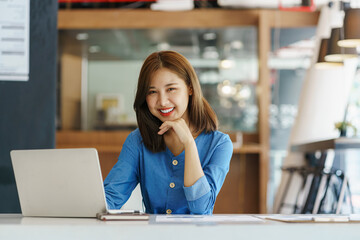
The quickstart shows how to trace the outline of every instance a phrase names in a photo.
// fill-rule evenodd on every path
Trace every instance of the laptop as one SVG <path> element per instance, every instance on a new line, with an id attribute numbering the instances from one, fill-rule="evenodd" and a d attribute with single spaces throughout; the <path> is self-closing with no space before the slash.
<path id="1" fill-rule="evenodd" d="M 105 195 L 97 150 L 90 148 L 83 148 L 79 149 L 54 149 L 32 150 L 14 150 L 10 153 L 13 166 L 22 214 L 24 216 L 55 217 L 96 217 L 96 213 L 103 213 L 107 211 Z"/>

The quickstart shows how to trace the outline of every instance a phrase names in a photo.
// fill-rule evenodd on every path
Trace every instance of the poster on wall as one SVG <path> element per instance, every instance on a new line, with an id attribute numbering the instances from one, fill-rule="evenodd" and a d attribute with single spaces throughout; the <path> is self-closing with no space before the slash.
<path id="1" fill-rule="evenodd" d="M 29 81 L 29 28 L 30 0 L 0 0 L 0 81 Z"/>

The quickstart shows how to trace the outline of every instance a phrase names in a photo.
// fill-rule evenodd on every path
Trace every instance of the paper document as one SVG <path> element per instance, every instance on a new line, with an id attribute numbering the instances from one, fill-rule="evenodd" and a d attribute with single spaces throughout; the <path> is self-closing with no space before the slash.
<path id="1" fill-rule="evenodd" d="M 29 77 L 29 46 L 30 12 L 30 0 L 1 0 L 0 3 L 0 80 L 15 81 L 28 81 Z"/>
<path id="2" fill-rule="evenodd" d="M 350 214 L 349 217 L 349 221 L 352 222 L 360 222 L 360 214 Z"/>
<path id="3" fill-rule="evenodd" d="M 291 223 L 297 223 L 316 222 L 349 222 L 349 216 L 345 215 L 299 215 L 293 214 L 295 215 L 276 215 L 266 216 L 265 219 Z"/>
<path id="4" fill-rule="evenodd" d="M 240 215 L 231 214 L 227 215 L 162 215 L 156 216 L 156 218 L 155 222 L 158 223 L 239 223 L 243 223 L 247 222 L 249 223 L 253 223 L 257 222 L 258 223 L 265 222 L 263 219 L 257 218 L 250 215 Z"/>

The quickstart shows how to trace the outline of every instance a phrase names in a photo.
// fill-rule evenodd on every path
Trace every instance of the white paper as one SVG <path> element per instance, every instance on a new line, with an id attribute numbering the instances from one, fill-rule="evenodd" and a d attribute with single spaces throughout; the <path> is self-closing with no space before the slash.
<path id="1" fill-rule="evenodd" d="M 360 221 L 360 214 L 350 214 L 349 219 L 351 221 Z"/>
<path id="2" fill-rule="evenodd" d="M 264 222 L 264 220 L 259 218 L 254 217 L 250 215 L 240 215 L 231 214 L 227 215 L 162 215 L 156 216 L 156 220 L 154 220 L 158 223 L 227 223 L 254 222 Z"/>
<path id="3" fill-rule="evenodd" d="M 274 220 L 286 222 L 348 222 L 349 220 L 349 216 L 345 215 L 324 214 L 319 214 L 321 215 L 315 214 L 311 215 L 303 214 L 296 214 L 286 215 L 278 214 L 280 215 L 275 214 L 277 215 L 272 215 L 264 216 L 264 219 L 270 220 Z"/>
<path id="4" fill-rule="evenodd" d="M 313 221 L 313 216 L 309 215 L 297 215 L 293 214 L 295 215 L 274 215 L 266 216 L 265 219 L 271 220 L 275 220 L 289 222 L 308 222 Z"/>
<path id="5" fill-rule="evenodd" d="M 0 3 L 0 80 L 15 81 L 28 81 L 29 77 L 29 30 L 30 0 L 1 0 Z"/>

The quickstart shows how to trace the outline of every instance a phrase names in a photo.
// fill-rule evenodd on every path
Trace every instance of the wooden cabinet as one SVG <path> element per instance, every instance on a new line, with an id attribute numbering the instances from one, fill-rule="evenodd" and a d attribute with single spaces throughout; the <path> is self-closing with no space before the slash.
<path id="1" fill-rule="evenodd" d="M 213 28 L 243 26 L 255 26 L 258 30 L 258 44 L 259 78 L 257 84 L 257 93 L 259 114 L 258 119 L 258 134 L 244 135 L 242 148 L 235 148 L 229 174 L 217 200 L 214 212 L 221 213 L 266 213 L 267 189 L 269 170 L 269 147 L 270 131 L 268 121 L 269 115 L 268 111 L 271 100 L 270 75 L 267 65 L 271 42 L 271 28 L 316 26 L 319 12 L 289 12 L 273 10 L 246 10 L 224 9 L 210 9 L 206 10 L 196 9 L 191 11 L 171 12 L 158 12 L 141 9 L 129 10 L 114 9 L 97 10 L 59 10 L 58 15 L 58 30 L 69 29 L 104 29 L 123 28 L 127 29 L 152 28 Z M 57 147 L 96 147 L 99 152 L 104 177 L 115 162 L 120 151 L 123 141 L 129 132 L 92 132 L 70 131 L 58 131 L 57 136 Z M 80 92 L 69 95 L 74 78 L 69 76 L 69 80 L 62 78 L 63 85 L 61 89 L 62 95 L 61 99 L 63 116 L 62 122 L 70 122 L 68 130 L 77 124 L 71 124 L 71 119 L 79 119 L 68 113 L 77 108 L 67 109 L 65 104 L 75 99 L 80 99 Z M 75 81 L 81 82 L 81 78 Z M 78 58 L 79 63 L 82 58 Z M 67 84 L 70 80 L 71 84 Z"/>

